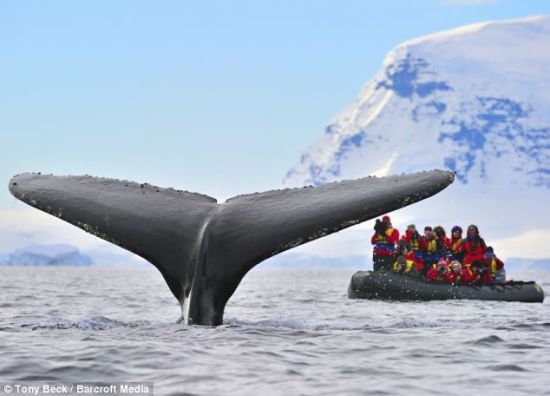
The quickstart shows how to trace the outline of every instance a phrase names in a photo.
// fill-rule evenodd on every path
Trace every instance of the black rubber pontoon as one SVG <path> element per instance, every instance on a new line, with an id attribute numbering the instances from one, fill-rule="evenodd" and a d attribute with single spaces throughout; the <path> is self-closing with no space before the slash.
<path id="1" fill-rule="evenodd" d="M 544 293 L 541 287 L 534 282 L 516 282 L 494 286 L 486 285 L 481 286 L 469 285 L 454 285 L 443 283 L 428 282 L 416 277 L 383 270 L 374 272 L 370 271 L 358 271 L 353 275 L 348 288 L 348 297 L 354 299 L 381 299 L 404 300 L 420 300 L 424 301 L 454 299 L 467 299 L 526 302 L 544 302 Z"/>

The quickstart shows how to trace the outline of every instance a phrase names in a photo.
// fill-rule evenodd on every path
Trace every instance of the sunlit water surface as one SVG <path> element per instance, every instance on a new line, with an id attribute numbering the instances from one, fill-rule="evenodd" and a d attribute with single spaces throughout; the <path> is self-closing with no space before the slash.
<path id="1" fill-rule="evenodd" d="M 353 271 L 318 269 L 263 269 L 259 267 L 247 276 L 227 306 L 224 326 L 213 328 L 175 324 L 181 310 L 156 269 L 57 268 L 0 268 L 0 380 L 89 381 L 154 381 L 155 394 L 232 395 L 401 395 L 430 394 L 537 395 L 550 394 L 550 303 L 534 304 L 468 301 L 424 302 L 388 302 L 347 299 L 346 290 Z M 514 274 L 515 278 L 536 279 L 545 290 L 550 292 L 550 273 Z"/>

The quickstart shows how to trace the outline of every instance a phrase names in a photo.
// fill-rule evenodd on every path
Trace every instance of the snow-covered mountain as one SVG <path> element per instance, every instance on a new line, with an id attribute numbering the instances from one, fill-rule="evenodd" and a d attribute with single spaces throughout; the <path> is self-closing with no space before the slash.
<path id="1" fill-rule="evenodd" d="M 539 260 L 521 259 L 511 258 L 506 261 L 507 270 L 512 270 L 516 272 L 533 272 L 550 271 L 550 260 L 546 259 Z"/>
<path id="2" fill-rule="evenodd" d="M 80 252 L 79 249 L 69 245 L 39 245 L 35 244 L 23 248 L 17 249 L 10 253 L 0 255 L 0 265 L 11 266 L 87 266 L 92 265 L 92 259 L 87 255 Z"/>
<path id="3" fill-rule="evenodd" d="M 437 168 L 451 169 L 456 172 L 457 182 L 437 196 L 396 213 L 396 222 L 402 227 L 411 221 L 419 225 L 441 223 L 448 226 L 457 223 L 463 225 L 478 224 L 487 239 L 494 242 L 505 255 L 520 257 L 550 257 L 550 141 L 550 15 L 506 21 L 480 23 L 415 39 L 399 45 L 386 56 L 381 71 L 364 86 L 354 103 L 337 116 L 326 129 L 321 139 L 305 151 L 297 165 L 289 171 L 284 181 L 285 186 L 318 185 L 331 181 L 373 175 L 379 176 Z"/>

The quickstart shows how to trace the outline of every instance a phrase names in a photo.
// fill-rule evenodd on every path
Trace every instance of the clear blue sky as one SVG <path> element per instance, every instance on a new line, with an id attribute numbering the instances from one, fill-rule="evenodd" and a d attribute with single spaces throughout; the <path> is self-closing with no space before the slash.
<path id="1" fill-rule="evenodd" d="M 550 13 L 550 1 L 521 0 L 325 1 L 321 0 L 225 1 L 2 1 L 0 5 L 0 186 L 0 210 L 21 207 L 7 192 L 8 181 L 12 174 L 30 170 L 59 174 L 89 174 L 144 181 L 206 193 L 218 197 L 278 187 L 285 173 L 298 159 L 303 149 L 320 137 L 329 119 L 354 100 L 362 85 L 377 72 L 386 53 L 398 43 L 417 36 L 487 19 L 503 19 Z"/>

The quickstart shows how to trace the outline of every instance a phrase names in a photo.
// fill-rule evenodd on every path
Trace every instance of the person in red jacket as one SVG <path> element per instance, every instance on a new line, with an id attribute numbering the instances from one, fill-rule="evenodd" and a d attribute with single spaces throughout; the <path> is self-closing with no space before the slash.
<path id="1" fill-rule="evenodd" d="M 399 231 L 392 226 L 390 217 L 386 215 L 387 216 L 383 216 L 382 221 L 378 219 L 376 220 L 374 228 L 375 232 L 371 239 L 371 243 L 374 245 L 373 250 L 373 268 L 375 272 L 381 269 L 391 270 L 396 258 L 396 250 L 395 245 L 399 239 Z"/>
<path id="2" fill-rule="evenodd" d="M 439 257 L 446 257 L 450 255 L 451 251 L 451 241 L 446 235 L 445 229 L 441 226 L 436 226 L 433 230 L 436 235 L 437 243 L 437 251 L 436 255 Z"/>
<path id="3" fill-rule="evenodd" d="M 402 240 L 408 241 L 411 251 L 415 254 L 416 261 L 421 261 L 423 264 L 424 260 L 426 247 L 426 241 L 419 233 L 416 229 L 415 225 L 413 223 L 407 227 L 406 233 L 402 236 Z"/>
<path id="4" fill-rule="evenodd" d="M 471 263 L 478 261 L 483 260 L 486 250 L 486 245 L 484 240 L 480 236 L 479 232 L 478 227 L 474 225 L 469 225 L 467 232 L 467 237 L 464 241 L 463 245 L 464 261 L 468 261 Z"/>
<path id="5" fill-rule="evenodd" d="M 405 272 L 418 276 L 423 273 L 424 267 L 424 261 L 420 258 L 417 257 L 415 253 L 412 250 L 407 253 L 406 257 L 407 263 L 407 269 Z"/>
<path id="6" fill-rule="evenodd" d="M 447 259 L 441 258 L 438 263 L 428 270 L 427 275 L 427 280 L 434 282 L 443 282 L 446 278 L 449 271 Z"/>
<path id="7" fill-rule="evenodd" d="M 463 284 L 482 285 L 490 285 L 493 283 L 492 278 L 489 271 L 485 268 L 483 262 L 479 260 L 477 260 L 473 262 L 472 261 L 471 265 L 465 263 L 465 267 L 462 274 L 462 278 Z"/>
<path id="8" fill-rule="evenodd" d="M 462 262 L 464 257 L 463 254 L 463 242 L 462 233 L 463 231 L 461 227 L 455 225 L 451 231 L 451 253 L 452 259 L 457 261 Z"/>
<path id="9" fill-rule="evenodd" d="M 477 260 L 472 263 L 472 270 L 477 279 L 474 283 L 485 285 L 493 285 L 493 279 L 491 275 L 490 271 L 481 260 Z"/>
<path id="10" fill-rule="evenodd" d="M 417 276 L 421 274 L 424 266 L 423 260 L 417 258 L 409 243 L 405 239 L 401 239 L 398 243 L 396 254 L 398 258 L 403 258 L 402 265 L 403 263 L 403 273 Z M 394 272 L 398 266 L 397 261 L 393 268 L 394 268 Z"/>
<path id="11" fill-rule="evenodd" d="M 462 280 L 462 267 L 459 261 L 455 260 L 451 262 L 450 266 L 450 270 L 446 276 L 445 281 L 450 284 L 454 284 L 457 285 L 461 284 Z"/>
<path id="12" fill-rule="evenodd" d="M 472 271 L 471 266 L 471 262 L 465 260 L 461 275 L 461 278 L 462 284 L 466 284 L 466 285 L 474 283 L 476 280 L 476 274 Z"/>
<path id="13" fill-rule="evenodd" d="M 506 274 L 504 268 L 504 264 L 494 253 L 493 247 L 489 246 L 486 250 L 483 262 L 485 267 L 490 273 L 493 280 L 493 284 L 500 284 L 505 283 L 506 279 Z"/>

